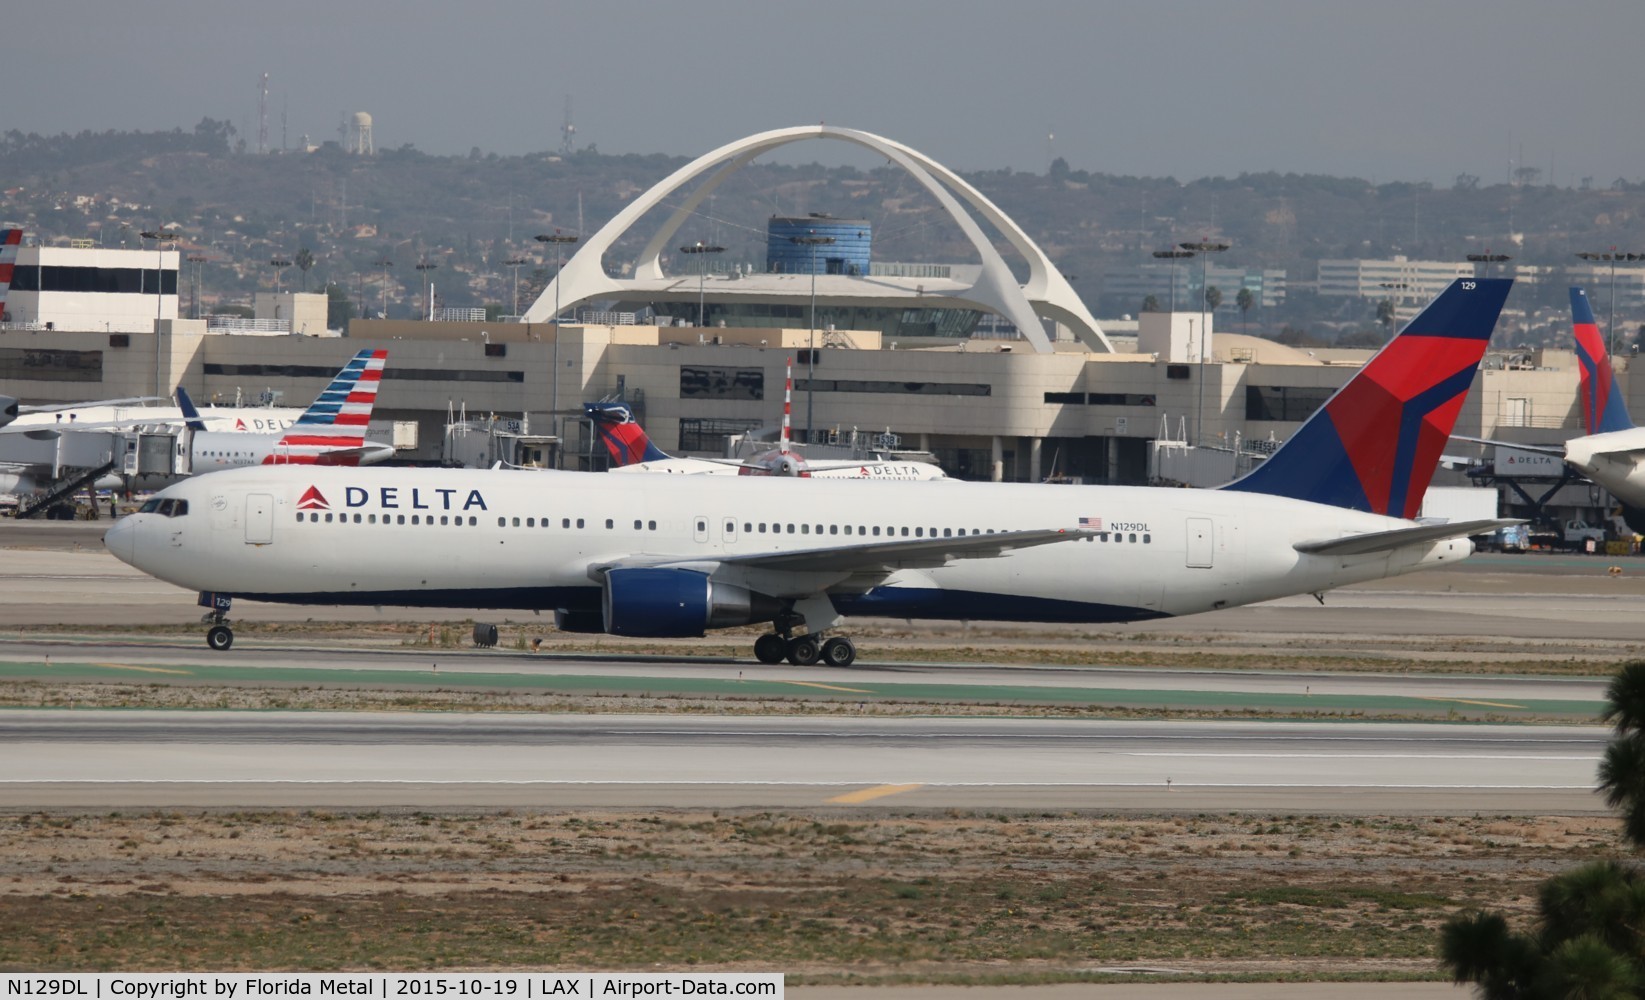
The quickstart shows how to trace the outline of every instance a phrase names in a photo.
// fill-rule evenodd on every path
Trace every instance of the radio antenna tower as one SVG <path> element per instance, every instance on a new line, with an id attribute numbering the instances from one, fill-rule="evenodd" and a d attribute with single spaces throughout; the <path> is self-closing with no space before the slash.
<path id="1" fill-rule="evenodd" d="M 561 130 L 562 135 L 561 150 L 562 155 L 569 155 L 573 152 L 576 129 L 573 120 L 573 104 L 571 95 L 567 95 L 565 99 L 564 118 Z"/>
<path id="2" fill-rule="evenodd" d="M 269 143 L 268 132 L 269 128 L 268 113 L 269 75 L 266 71 L 261 77 L 259 96 L 259 122 L 257 148 L 258 154 L 267 154 L 269 150 Z"/>

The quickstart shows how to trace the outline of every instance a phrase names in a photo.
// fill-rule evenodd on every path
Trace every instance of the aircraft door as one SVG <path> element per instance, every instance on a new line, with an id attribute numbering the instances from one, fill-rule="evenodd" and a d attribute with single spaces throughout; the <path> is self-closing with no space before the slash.
<path id="1" fill-rule="evenodd" d="M 694 519 L 694 538 L 697 543 L 706 543 L 709 539 L 709 519 L 704 515 L 697 515 Z"/>
<path id="2" fill-rule="evenodd" d="M 723 520 L 722 540 L 729 543 L 737 541 L 737 523 L 735 519 L 731 517 L 725 517 Z"/>
<path id="3" fill-rule="evenodd" d="M 1213 567 L 1214 538 L 1214 527 L 1211 519 L 1194 517 L 1186 519 L 1186 568 L 1209 569 Z"/>
<path id="4" fill-rule="evenodd" d="M 246 503 L 245 540 L 248 544 L 268 544 L 272 543 L 274 499 L 271 494 L 248 494 Z"/>

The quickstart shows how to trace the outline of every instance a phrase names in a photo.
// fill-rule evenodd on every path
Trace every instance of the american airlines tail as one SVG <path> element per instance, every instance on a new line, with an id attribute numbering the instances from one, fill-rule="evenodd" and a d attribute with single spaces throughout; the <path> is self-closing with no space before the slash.
<path id="1" fill-rule="evenodd" d="M 1513 281 L 1483 278 L 1456 280 L 1303 424 L 1277 452 L 1256 469 L 1222 489 L 1268 494 L 1408 519 L 1415 518 Z"/>
<path id="2" fill-rule="evenodd" d="M 9 229 L 0 229 L 0 317 L 4 317 L 4 307 L 12 280 L 23 232 L 19 227 Z"/>
<path id="3" fill-rule="evenodd" d="M 271 454 L 263 459 L 263 464 L 321 464 L 360 465 L 360 449 L 365 446 L 365 434 L 376 399 L 388 351 L 363 349 L 345 366 L 305 412 L 280 436 Z"/>
<path id="4" fill-rule="evenodd" d="M 664 461 L 671 458 L 654 445 L 639 423 L 634 419 L 632 411 L 625 403 L 617 402 L 584 403 L 584 411 L 607 450 L 613 467 L 622 467 L 645 462 Z"/>
<path id="5" fill-rule="evenodd" d="M 1585 290 L 1579 287 L 1573 287 L 1569 289 L 1576 352 L 1580 369 L 1580 390 L 1584 432 L 1589 435 L 1629 429 L 1634 426 L 1616 381 L 1605 339 L 1600 332 Z"/>

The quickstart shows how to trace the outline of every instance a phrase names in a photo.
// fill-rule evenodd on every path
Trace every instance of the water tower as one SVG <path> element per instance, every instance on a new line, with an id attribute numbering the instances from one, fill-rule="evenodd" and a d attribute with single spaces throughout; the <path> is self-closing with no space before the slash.
<path id="1" fill-rule="evenodd" d="M 352 115 L 349 125 L 346 146 L 347 152 L 358 155 L 374 155 L 374 144 L 372 134 L 372 116 L 365 112 L 357 112 Z"/>

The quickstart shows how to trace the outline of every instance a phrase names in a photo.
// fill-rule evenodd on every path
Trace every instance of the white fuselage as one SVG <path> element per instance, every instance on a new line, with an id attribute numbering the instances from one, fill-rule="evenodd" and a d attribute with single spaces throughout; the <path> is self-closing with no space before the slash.
<path id="1" fill-rule="evenodd" d="M 190 436 L 190 471 L 195 474 L 267 464 L 282 464 L 291 456 L 291 450 L 283 446 L 284 433 L 250 433 L 207 431 L 195 431 Z M 341 446 L 358 454 L 358 458 L 337 464 L 364 465 L 375 464 L 393 457 L 394 451 L 390 445 L 367 441 L 360 445 L 349 444 Z M 328 464 L 321 455 L 319 464 Z M 304 454 L 314 451 L 309 447 Z"/>
<path id="2" fill-rule="evenodd" d="M 67 431 L 90 427 L 101 430 L 172 425 L 182 429 L 186 418 L 177 406 L 152 406 L 89 404 L 83 407 L 20 415 L 5 428 L 8 435 L 33 431 Z M 208 431 L 225 432 L 276 433 L 288 428 L 305 411 L 301 408 L 247 407 L 208 407 L 199 411 Z"/>
<path id="3" fill-rule="evenodd" d="M 1570 439 L 1565 444 L 1565 461 L 1596 483 L 1606 488 L 1620 502 L 1633 507 L 1645 507 L 1645 426 Z"/>
<path id="4" fill-rule="evenodd" d="M 1465 539 L 1418 543 L 1365 556 L 1300 554 L 1293 545 L 1409 526 L 1410 522 L 1282 498 L 1242 492 L 1099 486 L 813 481 L 756 477 L 733 483 L 702 475 L 670 478 L 500 470 L 261 468 L 228 471 L 185 481 L 159 495 L 187 502 L 188 515 L 130 514 L 105 539 L 113 554 L 146 572 L 188 589 L 294 603 L 598 610 L 603 566 L 692 559 L 718 573 L 736 555 L 796 552 L 791 566 L 749 573 L 738 583 L 783 598 L 824 592 L 843 613 L 958 619 L 1111 622 L 1190 614 L 1391 576 L 1463 559 L 1472 549 Z M 839 575 L 820 570 L 830 549 L 952 535 L 1039 529 L 1068 529 L 1069 540 L 928 567 Z"/>
<path id="5" fill-rule="evenodd" d="M 808 461 L 803 464 L 811 478 L 864 480 L 883 480 L 928 481 L 948 478 L 939 466 L 923 462 L 872 460 L 853 462 L 838 460 L 826 460 L 819 462 Z M 739 475 L 744 473 L 748 464 L 737 460 L 719 460 L 684 457 L 673 457 L 609 469 L 614 473 L 639 473 L 689 475 Z"/>

